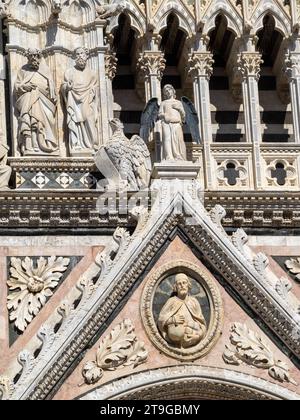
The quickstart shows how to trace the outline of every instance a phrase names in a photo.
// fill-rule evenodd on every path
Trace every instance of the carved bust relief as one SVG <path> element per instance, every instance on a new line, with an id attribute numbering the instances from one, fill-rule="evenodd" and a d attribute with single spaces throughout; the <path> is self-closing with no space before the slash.
<path id="1" fill-rule="evenodd" d="M 194 360 L 205 355 L 216 342 L 221 332 L 223 314 L 220 294 L 213 278 L 209 276 L 197 266 L 185 261 L 175 261 L 161 267 L 150 277 L 145 286 L 142 297 L 141 312 L 144 326 L 151 340 L 157 348 L 172 357 L 182 360 Z"/>

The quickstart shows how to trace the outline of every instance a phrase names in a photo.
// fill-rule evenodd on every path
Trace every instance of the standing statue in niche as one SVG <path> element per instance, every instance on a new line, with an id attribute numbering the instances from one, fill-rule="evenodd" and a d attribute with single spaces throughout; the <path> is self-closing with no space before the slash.
<path id="1" fill-rule="evenodd" d="M 180 273 L 175 276 L 174 292 L 176 293 L 176 296 L 170 297 L 167 301 L 159 314 L 158 323 L 159 330 L 164 338 L 170 343 L 182 348 L 188 348 L 197 345 L 204 337 L 207 331 L 206 322 L 202 313 L 201 307 L 197 299 L 189 295 L 189 291 L 191 288 L 191 283 L 186 274 Z"/>
<path id="2" fill-rule="evenodd" d="M 159 107 L 158 98 L 152 98 L 148 103 L 142 115 L 141 124 L 141 130 L 140 134 L 144 141 L 148 143 L 151 132 L 158 121 L 161 121 L 161 159 L 164 161 L 186 161 L 187 157 L 186 146 L 184 140 L 183 124 L 186 124 L 194 142 L 200 144 L 199 120 L 193 103 L 187 97 L 182 97 L 181 101 L 176 99 L 176 91 L 172 85 L 165 85 L 163 89 L 163 101 Z"/>
<path id="3" fill-rule="evenodd" d="M 17 77 L 15 85 L 16 107 L 19 113 L 19 142 L 20 150 L 22 155 L 34 155 L 54 153 L 58 150 L 58 144 L 56 134 L 55 121 L 57 98 L 54 82 L 48 67 L 42 60 L 42 54 L 40 50 L 36 49 L 29 49 L 27 52 L 28 64 L 22 67 Z"/>
<path id="4" fill-rule="evenodd" d="M 67 112 L 67 122 L 69 133 L 69 142 L 71 155 L 81 155 L 84 150 L 87 154 L 91 154 L 98 145 L 98 139 L 97 122 L 98 116 L 97 95 L 98 85 L 96 72 L 87 67 L 89 53 L 86 48 L 80 47 L 74 51 L 75 62 L 75 66 L 67 70 L 65 74 L 64 82 L 62 86 L 62 93 L 66 104 Z"/>
<path id="5" fill-rule="evenodd" d="M 9 189 L 8 185 L 12 170 L 7 164 L 7 156 L 9 148 L 5 145 L 0 143 L 0 189 L 2 190 Z"/>

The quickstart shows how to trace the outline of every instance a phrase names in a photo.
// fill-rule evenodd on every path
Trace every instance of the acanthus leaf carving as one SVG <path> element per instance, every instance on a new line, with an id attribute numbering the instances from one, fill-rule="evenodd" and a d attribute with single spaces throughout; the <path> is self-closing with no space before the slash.
<path id="1" fill-rule="evenodd" d="M 298 258 L 292 258 L 286 261 L 285 260 L 285 264 L 288 269 L 291 273 L 295 275 L 295 279 L 298 281 L 300 281 L 300 257 L 296 257 Z"/>
<path id="2" fill-rule="evenodd" d="M 200 77 L 204 77 L 208 79 L 210 78 L 213 72 L 213 67 L 214 61 L 213 56 L 211 53 L 207 52 L 201 52 L 197 53 L 194 53 L 189 55 L 188 65 L 189 67 L 189 71 L 190 75 L 194 78 Z"/>
<path id="3" fill-rule="evenodd" d="M 8 400 L 14 389 L 14 386 L 12 382 L 9 378 L 2 376 L 4 377 L 0 377 L 0 400 Z"/>
<path id="4" fill-rule="evenodd" d="M 140 69 L 141 76 L 148 77 L 152 76 L 152 75 L 156 76 L 161 81 L 166 65 L 166 60 L 163 53 L 159 52 L 146 51 L 141 53 L 139 57 L 137 63 L 137 67 L 139 71 Z"/>
<path id="5" fill-rule="evenodd" d="M 244 53 L 242 53 L 238 55 L 237 66 L 237 71 L 240 72 L 243 78 L 253 77 L 257 80 L 259 79 L 260 75 L 260 67 L 263 62 L 262 58 L 260 53 L 242 52 Z"/>
<path id="6" fill-rule="evenodd" d="M 240 227 L 237 231 L 233 233 L 232 238 L 232 242 L 237 249 L 248 259 L 248 257 L 247 253 L 245 249 L 245 245 L 246 245 L 248 241 L 248 237 L 245 231 L 241 228 Z"/>
<path id="7" fill-rule="evenodd" d="M 63 274 L 67 269 L 70 262 L 69 258 L 51 256 L 47 258 L 41 256 L 36 262 L 36 267 L 33 259 L 28 257 L 24 259 L 16 258 L 11 258 L 10 278 L 7 282 L 9 289 L 9 293 L 7 299 L 7 306 L 10 312 L 10 320 L 14 322 L 16 327 L 19 331 L 24 332 L 26 328 L 44 305 L 46 304 L 47 298 L 52 296 L 54 290 L 57 286 Z"/>
<path id="8" fill-rule="evenodd" d="M 282 277 L 277 282 L 275 286 L 275 288 L 277 292 L 284 300 L 288 300 L 288 295 L 291 289 L 292 289 L 292 285 L 290 281 L 286 278 Z"/>
<path id="9" fill-rule="evenodd" d="M 253 260 L 253 264 L 257 272 L 263 277 L 265 276 L 265 271 L 269 264 L 269 260 L 267 256 L 263 253 L 260 252 L 255 256 Z"/>
<path id="10" fill-rule="evenodd" d="M 148 356 L 148 352 L 145 347 L 143 342 L 139 342 L 134 332 L 134 326 L 130 319 L 125 319 L 112 330 L 110 334 L 103 339 L 97 351 L 95 361 L 89 361 L 83 366 L 82 374 L 87 384 L 93 384 L 99 381 L 102 377 L 105 370 L 115 370 L 120 367 L 131 366 L 135 367 L 145 362 Z"/>
<path id="11" fill-rule="evenodd" d="M 277 359 L 271 350 L 261 337 L 255 332 L 251 330 L 244 324 L 243 324 L 237 322 L 232 325 L 230 339 L 231 345 L 229 346 L 225 345 L 226 349 L 223 354 L 223 360 L 228 364 L 235 365 L 239 365 L 242 363 L 261 369 L 267 369 L 270 376 L 274 379 L 280 382 L 288 382 L 297 385 L 297 383 L 290 377 L 288 365 L 282 361 Z"/>
<path id="12" fill-rule="evenodd" d="M 214 223 L 219 227 L 217 228 L 221 229 L 224 233 L 225 231 L 222 225 L 222 221 L 225 217 L 226 216 L 226 212 L 225 208 L 218 204 L 214 207 L 214 208 L 210 210 L 209 215 L 213 223 Z"/>

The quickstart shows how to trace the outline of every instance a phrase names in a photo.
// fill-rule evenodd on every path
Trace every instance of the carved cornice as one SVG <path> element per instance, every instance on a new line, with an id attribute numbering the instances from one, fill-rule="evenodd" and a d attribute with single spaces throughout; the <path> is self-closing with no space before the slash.
<path id="1" fill-rule="evenodd" d="M 244 52 L 238 55 L 237 66 L 237 71 L 240 72 L 243 79 L 246 79 L 250 77 L 254 77 L 257 80 L 259 80 L 260 74 L 260 67 L 263 62 L 261 58 L 261 54 L 257 52 Z"/>
<path id="2" fill-rule="evenodd" d="M 189 72 L 193 79 L 194 78 L 200 77 L 204 77 L 209 80 L 213 72 L 213 62 L 214 64 L 213 56 L 211 53 L 207 52 L 195 52 L 191 54 L 190 53 L 188 62 Z"/>
<path id="3" fill-rule="evenodd" d="M 114 228 L 118 225 L 125 226 L 135 226 L 135 221 L 131 214 L 124 214 L 124 209 L 120 210 L 119 201 L 117 196 L 116 211 L 105 214 L 99 214 L 97 207 L 97 201 L 102 194 L 96 190 L 64 190 L 14 191 L 1 191 L 0 200 L 0 229 L 49 228 L 70 228 L 74 227 L 84 229 L 97 228 Z M 249 228 L 300 228 L 300 192 L 287 192 L 283 189 L 279 192 L 260 192 L 243 191 L 243 193 L 231 191 L 208 191 L 204 193 L 204 203 L 207 210 L 211 210 L 216 204 L 221 203 L 228 213 L 222 222 L 224 227 L 241 226 Z M 140 192 L 139 197 L 143 200 L 149 200 L 148 192 Z M 128 200 L 133 195 L 129 193 Z"/>

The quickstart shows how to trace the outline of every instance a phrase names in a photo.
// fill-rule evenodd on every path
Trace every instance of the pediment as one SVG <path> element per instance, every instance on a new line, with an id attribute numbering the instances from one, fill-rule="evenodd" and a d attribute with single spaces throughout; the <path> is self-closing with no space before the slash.
<path id="1" fill-rule="evenodd" d="M 76 291 L 80 290 L 80 296 L 75 296 L 72 289 L 62 304 L 52 312 L 42 327 L 43 341 L 34 336 L 27 344 L 26 349 L 11 364 L 6 373 L 6 397 L 14 399 L 42 399 L 52 397 L 65 389 L 61 382 L 63 376 L 71 378 L 79 374 L 81 366 L 72 373 L 81 358 L 91 357 L 100 340 L 124 319 L 132 319 L 121 311 L 132 310 L 137 317 L 138 309 L 138 296 L 151 271 L 166 258 L 175 262 L 176 248 L 182 261 L 185 250 L 192 263 L 207 273 L 207 277 L 215 284 L 225 303 L 224 307 L 225 321 L 217 332 L 221 334 L 208 353 L 201 354 L 196 360 L 203 366 L 209 362 L 212 352 L 218 352 L 218 359 L 225 370 L 221 354 L 230 339 L 229 325 L 238 322 L 263 337 L 278 359 L 288 364 L 291 371 L 291 380 L 296 382 L 297 373 L 282 351 L 298 361 L 300 353 L 300 342 L 299 325 L 295 305 L 286 301 L 276 292 L 275 285 L 278 278 L 267 266 L 265 256 L 260 253 L 256 255 L 246 246 L 247 239 L 243 231 L 239 231 L 232 237 L 228 237 L 221 225 L 221 220 L 224 215 L 222 207 L 217 206 L 209 216 L 201 203 L 196 184 L 192 183 L 187 193 L 180 182 L 172 182 L 171 198 L 168 194 L 169 181 L 160 181 L 158 192 L 150 212 L 138 206 L 131 211 L 137 219 L 137 227 L 131 236 L 123 227 L 117 229 L 110 245 L 97 255 L 93 267 L 99 270 L 89 269 L 76 285 Z M 155 354 L 155 344 L 149 339 L 145 329 L 139 325 L 134 327 L 137 335 L 151 348 L 151 354 Z M 166 362 L 163 366 L 173 366 L 175 358 L 165 353 L 162 357 Z M 239 372 L 252 367 L 233 367 Z M 295 385 L 287 382 L 291 390 L 295 391 Z M 12 379 L 18 377 L 16 384 L 12 386 Z M 84 393 L 82 388 L 73 398 Z M 131 372 L 132 366 L 128 366 L 129 371 L 124 370 L 124 374 Z M 145 369 L 142 364 L 135 369 Z M 266 372 L 262 376 L 266 381 Z M 228 315 L 234 317 L 227 320 Z M 231 364 L 228 371 L 233 369 Z"/>
<path id="2" fill-rule="evenodd" d="M 203 396 L 208 395 L 204 392 L 205 372 L 221 380 L 221 375 L 243 378 L 245 390 L 241 383 L 238 398 L 246 395 L 246 385 L 256 381 L 256 396 L 253 392 L 253 398 L 263 397 L 275 397 L 290 398 L 297 389 L 296 383 L 300 381 L 299 371 L 272 339 L 272 335 L 262 330 L 249 307 L 239 301 L 232 291 L 224 287 L 192 250 L 177 234 L 161 253 L 158 259 L 136 288 L 128 296 L 123 308 L 116 312 L 109 325 L 86 353 L 76 368 L 59 388 L 53 396 L 54 399 L 100 399 L 119 394 L 126 398 L 143 398 L 142 385 L 149 385 L 148 394 L 144 394 L 144 398 L 156 395 L 146 379 L 156 374 L 157 387 L 163 393 L 177 392 L 169 385 L 165 388 L 162 384 L 165 379 L 164 374 L 173 375 L 194 375 Z M 161 310 L 162 298 L 164 304 L 173 291 L 163 283 L 156 291 L 156 298 L 148 294 L 150 288 L 169 272 L 177 263 L 182 271 L 185 267 L 192 276 L 192 269 L 204 278 L 218 296 L 219 308 L 212 307 L 210 316 L 215 317 L 219 316 L 219 329 L 215 331 L 213 344 L 206 344 L 207 350 L 195 356 L 191 364 L 191 357 L 172 353 L 152 336 L 152 331 L 146 327 L 145 310 L 148 299 L 155 310 Z M 226 362 L 226 347 L 232 346 L 230 338 L 236 325 L 241 325 L 261 340 L 261 345 L 265 345 L 265 357 L 278 361 L 288 367 L 287 373 L 291 382 L 281 382 L 270 376 L 267 362 L 259 368 L 249 364 L 243 363 L 231 365 Z M 114 369 L 108 368 L 108 361 L 119 352 L 119 357 L 124 356 L 124 340 L 127 322 L 130 326 L 130 334 L 126 336 L 132 338 L 132 348 L 128 348 L 127 359 L 117 362 Z M 205 305 L 205 297 L 193 287 L 194 296 L 201 302 L 209 333 L 209 310 Z M 250 339 L 250 335 L 241 338 L 248 341 L 252 352 L 258 352 L 258 348 Z M 270 387 L 270 394 L 263 394 L 259 387 L 266 389 Z M 107 348 L 114 343 L 114 355 Z M 102 367 L 97 374 L 96 370 L 97 364 Z M 139 354 L 141 359 L 131 358 Z M 232 391 L 227 390 L 229 396 Z M 274 396 L 271 391 L 273 386 Z"/>

